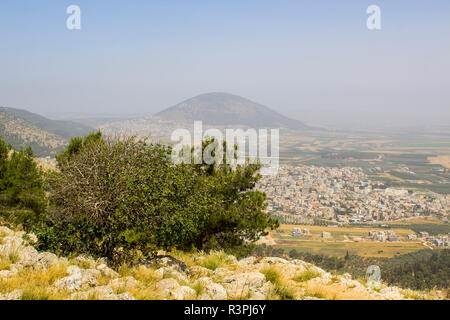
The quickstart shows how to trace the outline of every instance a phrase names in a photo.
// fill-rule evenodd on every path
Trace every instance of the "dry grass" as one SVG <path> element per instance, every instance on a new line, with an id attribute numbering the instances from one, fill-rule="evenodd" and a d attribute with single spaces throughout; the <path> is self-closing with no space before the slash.
<path id="1" fill-rule="evenodd" d="M 204 256 L 204 253 L 199 253 L 185 252 L 177 250 L 173 250 L 175 251 L 170 252 L 170 255 L 177 259 L 182 261 L 189 267 L 198 265 L 198 263 L 196 261 L 196 257 L 203 254 Z"/>
<path id="2" fill-rule="evenodd" d="M 47 287 L 43 287 L 38 286 L 34 287 L 29 287 L 24 289 L 22 293 L 21 299 L 24 300 L 58 300 L 64 297 L 60 295 L 59 295 L 49 288 Z"/>
<path id="3" fill-rule="evenodd" d="M 154 288 L 153 286 L 142 289 L 131 288 L 126 291 L 128 292 L 136 298 L 136 300 L 162 300 L 165 298 L 164 297 L 161 293 L 157 291 L 155 287 Z"/>
<path id="4" fill-rule="evenodd" d="M 265 275 L 267 281 L 271 282 L 272 285 L 268 293 L 268 298 L 266 299 L 273 300 L 291 300 L 295 299 L 298 295 L 297 290 L 298 292 L 298 286 L 293 286 L 291 281 L 283 275 L 283 273 L 274 266 L 267 266 L 260 270 L 261 273 Z"/>
<path id="5" fill-rule="evenodd" d="M 293 300 L 296 298 L 296 294 L 295 289 L 289 286 L 278 285 L 274 285 L 270 291 L 269 292 L 267 299 L 270 300 Z"/>
<path id="6" fill-rule="evenodd" d="M 199 281 L 197 281 L 190 287 L 195 290 L 197 296 L 200 296 L 203 292 L 204 294 L 205 288 L 205 284 L 203 282 Z"/>
<path id="7" fill-rule="evenodd" d="M 6 270 L 10 270 L 10 269 L 11 261 L 10 263 L 9 259 L 0 259 L 0 271 Z"/>
<path id="8" fill-rule="evenodd" d="M 308 296 L 315 297 L 328 300 L 372 300 L 375 298 L 369 294 L 369 291 L 363 290 L 356 290 L 352 288 L 347 288 L 337 283 L 326 284 L 319 282 L 311 281 L 305 283 L 305 291 L 304 296 Z"/>
<path id="9" fill-rule="evenodd" d="M 316 271 L 309 269 L 307 269 L 307 270 L 298 275 L 293 278 L 294 281 L 299 282 L 305 282 L 318 277 L 320 276 L 320 273 Z"/>
<path id="10" fill-rule="evenodd" d="M 158 278 L 155 272 L 155 270 L 141 266 L 140 267 L 131 269 L 131 271 L 129 275 L 133 276 L 136 280 L 140 281 L 144 286 L 150 286 L 154 284 L 158 281 Z"/>
<path id="11" fill-rule="evenodd" d="M 82 269 L 86 269 L 95 268 L 96 266 L 96 262 L 90 259 L 70 259 L 70 264 L 75 265 L 81 268 Z"/>
<path id="12" fill-rule="evenodd" d="M 409 289 L 402 289 L 401 292 L 403 294 L 405 299 L 420 300 L 437 300 L 435 299 L 444 300 L 448 300 L 449 298 L 447 294 L 447 290 L 440 291 L 435 289 L 427 291 L 416 291 Z"/>
<path id="13" fill-rule="evenodd" d="M 267 281 L 269 281 L 273 284 L 280 284 L 281 282 L 281 275 L 278 269 L 273 266 L 269 266 L 262 269 L 260 272 L 265 275 Z"/>
<path id="14" fill-rule="evenodd" d="M 8 248 L 2 251 L 0 251 L 0 271 L 3 270 L 9 270 L 9 266 L 18 262 L 19 260 L 19 254 L 20 246 L 17 246 L 12 248 Z"/>
<path id="15" fill-rule="evenodd" d="M 66 276 L 66 271 L 68 264 L 65 262 L 60 262 L 51 266 L 46 270 L 25 269 L 8 278 L 0 280 L 0 293 L 7 293 L 16 290 L 23 290 L 23 299 L 38 300 L 46 300 L 63 299 L 69 296 L 69 293 L 63 290 L 58 291 L 53 288 L 53 284 L 59 279 Z"/>
<path id="16" fill-rule="evenodd" d="M 225 267 L 230 264 L 232 262 L 228 254 L 227 254 L 222 251 L 214 251 L 216 252 L 212 252 L 208 255 L 202 255 L 198 261 L 198 265 L 211 270 L 216 270 L 217 268 L 221 268 Z"/>

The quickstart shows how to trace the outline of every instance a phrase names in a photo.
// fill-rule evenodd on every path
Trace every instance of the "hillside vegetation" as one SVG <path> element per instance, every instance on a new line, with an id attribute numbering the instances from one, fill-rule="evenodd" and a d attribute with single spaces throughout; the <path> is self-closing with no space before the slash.
<path id="1" fill-rule="evenodd" d="M 78 136 L 87 134 L 94 129 L 89 126 L 77 122 L 64 120 L 53 120 L 31 112 L 25 110 L 19 109 L 0 107 L 0 112 L 8 114 L 12 117 L 22 119 L 27 122 L 32 124 L 42 129 L 67 139 Z"/>
<path id="2" fill-rule="evenodd" d="M 9 114 L 0 111 L 0 136 L 9 144 L 11 144 L 14 149 L 19 150 L 22 148 L 32 147 L 38 156 L 54 155 L 61 151 L 67 143 L 67 140 L 62 137 L 41 128 L 23 119 L 14 117 Z"/>
<path id="3" fill-rule="evenodd" d="M 36 114 L 23 110 L 0 107 L 0 137 L 9 144 L 16 150 L 31 147 L 35 155 L 40 157 L 53 156 L 62 151 L 68 143 L 70 138 L 80 135 L 85 135 L 92 129 L 83 125 L 68 121 L 51 120 Z"/>

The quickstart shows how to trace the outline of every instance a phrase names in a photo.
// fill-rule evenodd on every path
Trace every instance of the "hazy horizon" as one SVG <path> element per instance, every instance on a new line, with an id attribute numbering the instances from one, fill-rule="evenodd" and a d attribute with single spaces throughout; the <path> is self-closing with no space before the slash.
<path id="1" fill-rule="evenodd" d="M 208 92 L 226 92 L 238 95 L 264 105 L 289 117 L 313 124 L 363 127 L 447 125 L 450 117 L 450 18 L 450 2 L 441 0 L 430 3 L 422 1 L 304 1 L 268 1 L 264 0 L 215 2 L 205 1 L 147 1 L 57 1 L 7 1 L 0 2 L 0 106 L 22 109 L 52 117 L 70 114 L 126 115 L 153 114 L 189 98 Z M 366 28 L 366 8 L 372 4 L 380 5 L 382 29 L 374 31 Z M 67 30 L 66 25 L 66 8 L 73 3 L 81 7 L 81 30 Z"/>

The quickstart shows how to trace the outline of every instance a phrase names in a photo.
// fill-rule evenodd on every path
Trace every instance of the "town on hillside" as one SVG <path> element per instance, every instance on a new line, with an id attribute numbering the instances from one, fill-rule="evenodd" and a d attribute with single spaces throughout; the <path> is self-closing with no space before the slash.
<path id="1" fill-rule="evenodd" d="M 378 225 L 383 222 L 390 222 L 424 216 L 433 216 L 448 222 L 450 195 L 443 195 L 431 192 L 412 192 L 402 189 L 387 188 L 380 182 L 370 180 L 361 168 L 347 167 L 342 168 L 328 167 L 282 165 L 276 175 L 265 177 L 259 182 L 256 188 L 266 193 L 268 206 L 267 210 L 274 216 L 279 218 L 282 223 L 302 225 L 313 224 L 318 221 L 325 225 L 332 226 L 371 224 Z M 408 240 L 423 239 L 435 246 L 450 246 L 448 234 L 437 237 L 430 235 L 426 232 L 408 235 Z M 398 241 L 398 237 L 394 231 L 369 231 L 366 238 L 375 241 Z M 297 237 L 310 234 L 309 229 L 295 228 L 292 232 L 292 236 Z M 332 236 L 325 230 L 320 237 L 326 239 Z"/>

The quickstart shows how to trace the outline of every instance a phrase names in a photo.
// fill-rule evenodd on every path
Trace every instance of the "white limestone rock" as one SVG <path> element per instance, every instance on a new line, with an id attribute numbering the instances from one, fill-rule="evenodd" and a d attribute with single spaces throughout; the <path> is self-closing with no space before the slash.
<path id="1" fill-rule="evenodd" d="M 216 283 L 210 283 L 205 286 L 205 292 L 211 299 L 212 300 L 226 300 L 228 296 L 227 293 L 226 289 L 221 285 Z"/>
<path id="2" fill-rule="evenodd" d="M 166 279 L 160 280 L 160 281 L 156 283 L 156 289 L 162 292 L 164 295 L 169 296 L 171 292 L 180 287 L 179 283 L 174 279 L 170 278 L 168 278 Z"/>
<path id="3" fill-rule="evenodd" d="M 175 289 L 175 290 L 170 293 L 170 296 L 176 300 L 182 300 L 193 299 L 196 295 L 196 291 L 193 289 L 187 286 L 182 286 Z"/>
<path id="4" fill-rule="evenodd" d="M 96 269 L 100 271 L 103 276 L 114 278 L 118 278 L 120 275 L 116 272 L 110 268 L 105 264 L 101 264 L 97 266 Z"/>

